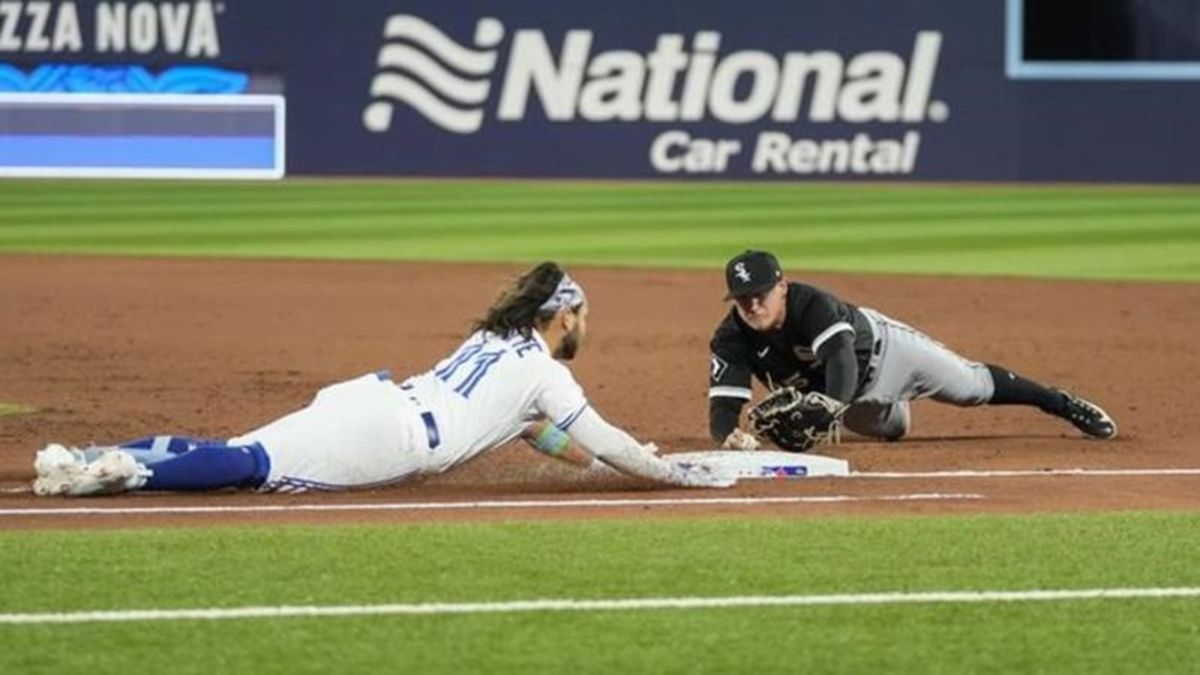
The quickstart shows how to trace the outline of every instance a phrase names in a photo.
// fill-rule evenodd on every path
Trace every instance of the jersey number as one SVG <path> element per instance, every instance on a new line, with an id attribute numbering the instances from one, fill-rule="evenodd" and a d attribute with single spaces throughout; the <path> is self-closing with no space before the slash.
<path id="1" fill-rule="evenodd" d="M 454 391 L 467 400 L 475 388 L 491 367 L 503 357 L 505 350 L 484 352 L 483 346 L 478 344 L 466 347 L 457 354 L 443 367 L 435 371 L 435 375 L 440 379 L 448 383 L 455 377 L 460 370 L 466 373 L 460 382 L 454 387 Z M 469 362 L 471 367 L 463 369 Z"/>

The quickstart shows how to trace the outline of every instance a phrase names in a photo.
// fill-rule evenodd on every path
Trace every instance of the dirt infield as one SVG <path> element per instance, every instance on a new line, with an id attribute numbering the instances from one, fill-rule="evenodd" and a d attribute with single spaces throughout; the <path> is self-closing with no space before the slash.
<path id="1" fill-rule="evenodd" d="M 29 483 L 33 451 L 52 440 L 81 446 L 162 432 L 218 437 L 236 434 L 303 405 L 322 384 L 386 367 L 399 376 L 425 369 L 451 349 L 505 281 L 521 269 L 514 266 L 0 256 L 0 401 L 35 406 L 40 412 L 0 419 L 0 510 L 31 507 L 289 504 L 542 498 L 565 499 L 711 497 L 713 492 L 651 490 L 616 478 L 590 483 L 521 448 L 506 448 L 444 477 L 413 485 L 352 495 L 138 495 L 83 501 L 39 499 L 13 491 Z M 1200 374 L 1200 286 L 1192 284 L 1100 283 L 821 274 L 804 277 L 855 301 L 908 321 L 972 358 L 1006 365 L 1031 377 L 1078 390 L 1104 404 L 1121 426 L 1121 438 L 1112 442 L 1089 441 L 1063 423 L 1023 408 L 958 409 L 927 402 L 915 405 L 913 436 L 893 445 L 850 439 L 831 453 L 848 459 L 856 471 L 899 471 L 1073 468 L 1200 468 L 1194 406 Z M 595 406 L 609 419 L 669 450 L 707 448 L 707 339 L 723 311 L 720 273 L 583 268 L 572 271 L 587 288 L 592 306 L 589 343 L 573 368 Z M 1200 475 L 873 480 L 833 479 L 748 483 L 718 496 L 878 496 L 926 493 L 973 493 L 970 500 L 808 502 L 742 507 L 723 505 L 497 510 L 279 512 L 262 514 L 0 517 L 0 528 L 223 522 L 302 522 L 662 514 L 783 514 L 1026 511 L 1200 507 Z"/>

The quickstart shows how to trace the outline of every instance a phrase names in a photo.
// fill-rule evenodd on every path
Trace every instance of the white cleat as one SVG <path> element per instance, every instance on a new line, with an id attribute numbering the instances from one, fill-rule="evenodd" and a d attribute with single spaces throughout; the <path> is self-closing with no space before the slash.
<path id="1" fill-rule="evenodd" d="M 133 456 L 123 450 L 108 450 L 89 464 L 81 451 L 52 443 L 36 455 L 35 468 L 38 474 L 33 484 L 34 494 L 41 496 L 82 496 L 117 493 L 137 489 L 143 486 L 152 472 L 136 461 Z"/>
<path id="2" fill-rule="evenodd" d="M 84 455 L 81 451 L 58 444 L 49 444 L 43 449 L 37 452 L 34 465 L 35 471 L 39 477 L 58 472 L 67 472 L 73 467 L 82 468 L 86 463 Z"/>

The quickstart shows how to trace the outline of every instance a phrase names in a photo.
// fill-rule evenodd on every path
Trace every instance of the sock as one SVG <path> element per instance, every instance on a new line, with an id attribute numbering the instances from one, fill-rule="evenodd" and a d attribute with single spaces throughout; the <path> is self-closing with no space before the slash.
<path id="1" fill-rule="evenodd" d="M 1061 394 L 1038 383 L 1020 376 L 1002 367 L 985 363 L 992 376 L 994 384 L 994 393 L 988 405 L 1001 405 L 1014 404 L 1035 406 L 1050 414 L 1060 414 L 1064 408 L 1064 400 Z"/>
<path id="2" fill-rule="evenodd" d="M 189 451 L 203 445 L 211 445 L 222 444 L 219 440 L 202 439 L 179 436 L 160 435 L 146 437 L 120 443 L 114 446 L 102 446 L 89 449 L 84 451 L 85 458 L 90 462 L 95 460 L 106 451 L 114 447 L 125 451 L 132 455 L 139 463 L 149 466 Z"/>
<path id="3" fill-rule="evenodd" d="M 261 445 L 233 446 L 217 442 L 200 446 L 169 459 L 155 463 L 152 467 L 153 474 L 142 489 L 147 490 L 172 490 L 177 491 L 208 490 L 226 487 L 257 487 L 265 481 L 269 471 L 270 461 Z"/>

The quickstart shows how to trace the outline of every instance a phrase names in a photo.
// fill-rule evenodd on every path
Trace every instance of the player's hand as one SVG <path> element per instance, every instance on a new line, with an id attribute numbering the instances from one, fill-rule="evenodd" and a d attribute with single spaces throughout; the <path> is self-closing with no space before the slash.
<path id="1" fill-rule="evenodd" d="M 651 455 L 655 455 L 657 456 L 660 451 L 656 444 L 652 442 L 648 442 L 641 445 L 641 448 Z"/>
<path id="2" fill-rule="evenodd" d="M 758 449 L 762 446 L 756 437 L 736 427 L 724 440 L 721 447 L 723 449 L 746 451 L 753 451 Z"/>

